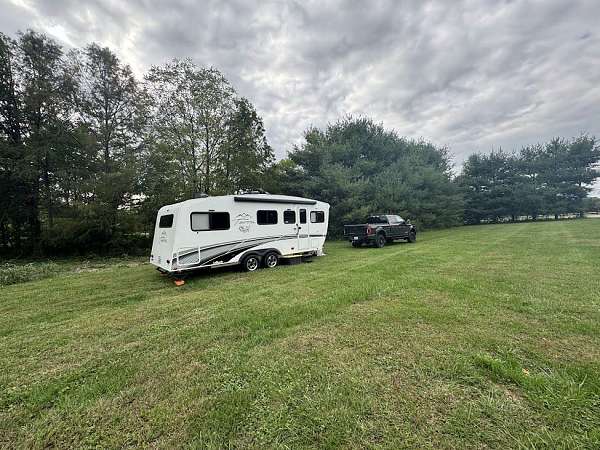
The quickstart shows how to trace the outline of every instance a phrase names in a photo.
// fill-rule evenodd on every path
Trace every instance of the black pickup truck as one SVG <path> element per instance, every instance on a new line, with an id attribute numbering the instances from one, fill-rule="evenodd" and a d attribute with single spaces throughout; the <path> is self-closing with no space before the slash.
<path id="1" fill-rule="evenodd" d="M 373 244 L 379 248 L 384 247 L 386 243 L 401 239 L 405 240 L 411 243 L 416 242 L 416 229 L 414 225 L 397 215 L 391 215 L 383 214 L 369 216 L 365 224 L 360 224 L 344 225 L 344 237 L 350 241 L 353 247 L 358 247 L 364 244 Z"/>

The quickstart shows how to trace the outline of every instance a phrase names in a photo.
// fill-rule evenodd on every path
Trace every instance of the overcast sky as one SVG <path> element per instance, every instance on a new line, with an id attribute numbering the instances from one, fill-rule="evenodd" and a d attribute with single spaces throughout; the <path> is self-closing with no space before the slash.
<path id="1" fill-rule="evenodd" d="M 270 143 L 281 158 L 302 138 L 303 130 L 312 125 L 321 127 L 347 114 L 368 116 L 405 136 L 427 139 L 450 148 L 458 167 L 471 152 L 500 148 L 511 150 L 557 136 L 572 137 L 583 133 L 600 134 L 600 0 L 486 1 L 257 1 L 209 1 L 187 0 L 153 1 L 135 0 L 95 1 L 73 0 L 0 0 L 0 31 L 12 35 L 29 27 L 47 33 L 66 46 L 81 46 L 93 40 L 110 47 L 141 76 L 152 64 L 161 64 L 174 57 L 192 57 L 199 65 L 214 66 L 222 71 L 240 94 L 250 99 L 264 119 Z"/>

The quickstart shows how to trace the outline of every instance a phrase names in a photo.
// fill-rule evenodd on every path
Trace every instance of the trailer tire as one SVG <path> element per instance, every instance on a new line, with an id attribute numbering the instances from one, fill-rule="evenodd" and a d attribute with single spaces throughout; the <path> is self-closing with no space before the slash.
<path id="1" fill-rule="evenodd" d="M 242 268 L 247 272 L 253 272 L 257 270 L 260 266 L 260 261 L 258 256 L 253 254 L 252 254 L 245 257 L 242 262 Z"/>
<path id="2" fill-rule="evenodd" d="M 267 268 L 273 268 L 277 266 L 279 262 L 279 255 L 275 252 L 274 251 L 266 254 L 263 259 L 264 267 Z"/>
<path id="3" fill-rule="evenodd" d="M 384 233 L 379 233 L 377 236 L 375 244 L 377 248 L 382 248 L 385 246 L 386 242 L 386 237 Z"/>

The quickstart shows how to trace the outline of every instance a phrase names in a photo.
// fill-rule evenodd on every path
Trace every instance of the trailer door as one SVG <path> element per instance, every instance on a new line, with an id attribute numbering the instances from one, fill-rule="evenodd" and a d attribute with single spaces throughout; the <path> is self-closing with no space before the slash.
<path id="1" fill-rule="evenodd" d="M 177 210 L 166 210 L 158 215 L 156 225 L 151 258 L 151 262 L 164 269 L 170 271 L 171 267 L 175 228 L 177 221 Z"/>
<path id="2" fill-rule="evenodd" d="M 298 237 L 298 250 L 308 250 L 310 247 L 310 237 L 308 215 L 306 208 L 297 208 L 297 218 L 296 230 Z"/>

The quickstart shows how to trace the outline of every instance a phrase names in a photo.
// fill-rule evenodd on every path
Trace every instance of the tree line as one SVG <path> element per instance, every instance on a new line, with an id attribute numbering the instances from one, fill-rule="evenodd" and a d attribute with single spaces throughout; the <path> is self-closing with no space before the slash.
<path id="1" fill-rule="evenodd" d="M 251 189 L 317 198 L 331 203 L 330 235 L 340 236 L 343 223 L 364 221 L 366 214 L 392 212 L 401 214 L 423 228 L 442 227 L 553 214 L 579 213 L 585 210 L 589 185 L 599 176 L 595 168 L 600 156 L 595 139 L 585 136 L 569 141 L 559 139 L 512 154 L 497 151 L 489 155 L 475 154 L 468 159 L 460 176 L 454 176 L 449 151 L 423 140 L 406 139 L 367 118 L 346 117 L 323 129 L 311 128 L 305 132 L 303 143 L 295 146 L 285 159 L 277 161 L 267 139 L 262 118 L 248 99 L 241 97 L 217 68 L 196 66 L 191 60 L 174 60 L 161 66 L 154 66 L 140 79 L 110 49 L 94 43 L 67 51 L 46 35 L 29 30 L 13 38 L 0 33 L 0 251 L 7 254 L 26 255 L 147 251 L 158 207 L 190 198 L 199 191 L 213 196 Z"/>
<path id="2" fill-rule="evenodd" d="M 598 177 L 597 165 L 600 158 L 600 148 L 594 137 L 583 136 L 570 140 L 555 138 L 548 143 L 525 147 L 521 151 L 511 154 L 501 151 L 495 151 L 488 154 L 475 154 L 470 156 L 464 164 L 463 171 L 456 181 L 464 187 L 464 219 L 466 223 L 496 222 L 506 220 L 536 219 L 542 216 L 550 216 L 558 219 L 561 215 L 572 214 L 583 216 L 585 209 L 589 210 L 593 203 L 586 201 L 591 185 Z"/>
<path id="3" fill-rule="evenodd" d="M 198 67 L 188 60 L 176 60 L 162 66 L 152 67 L 141 81 L 110 49 L 94 44 L 67 52 L 48 36 L 30 30 L 13 39 L 0 33 L 0 247 L 12 253 L 27 254 L 116 251 L 146 244 L 145 232 L 151 230 L 157 208 L 167 203 L 189 198 L 196 192 L 220 194 L 251 186 L 260 186 L 274 160 L 273 150 L 267 143 L 263 122 L 250 101 L 238 95 L 218 69 Z"/>

